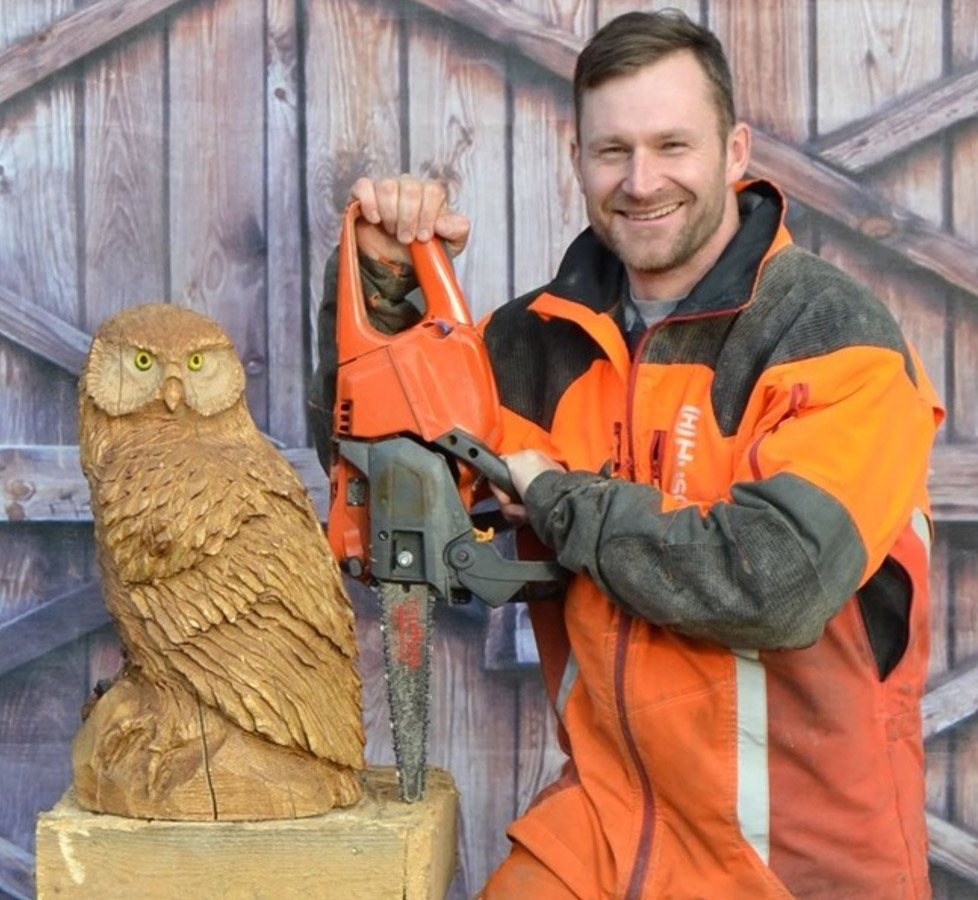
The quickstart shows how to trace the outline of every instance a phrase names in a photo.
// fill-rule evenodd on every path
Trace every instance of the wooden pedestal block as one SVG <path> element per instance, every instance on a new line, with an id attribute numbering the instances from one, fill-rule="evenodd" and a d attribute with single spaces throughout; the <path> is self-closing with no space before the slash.
<path id="1" fill-rule="evenodd" d="M 324 900 L 442 900 L 455 872 L 457 793 L 450 775 L 442 770 L 429 770 L 426 800 L 411 805 L 397 801 L 396 773 L 391 767 L 366 770 L 364 798 L 359 805 L 312 818 L 256 822 L 199 822 L 147 821 L 93 813 L 79 809 L 70 790 L 53 809 L 38 816 L 36 851 L 37 900 Z"/>

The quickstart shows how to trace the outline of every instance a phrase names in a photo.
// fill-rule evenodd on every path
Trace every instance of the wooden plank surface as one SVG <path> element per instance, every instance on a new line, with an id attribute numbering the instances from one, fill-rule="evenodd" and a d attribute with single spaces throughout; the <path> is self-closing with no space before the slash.
<path id="1" fill-rule="evenodd" d="M 710 26 L 720 39 L 726 51 L 734 79 L 736 115 L 780 139 L 798 143 L 808 139 L 812 105 L 809 74 L 812 38 L 809 34 L 809 3 L 805 0 L 768 0 L 761 4 L 732 4 L 715 2 L 711 5 Z"/>
<path id="2" fill-rule="evenodd" d="M 305 64 L 307 142 L 305 182 L 309 239 L 308 252 L 310 329 L 315 350 L 316 318 L 321 296 L 325 262 L 338 240 L 341 219 L 355 179 L 362 175 L 381 176 L 397 174 L 402 170 L 401 133 L 401 26 L 394 6 L 382 0 L 321 0 L 307 5 Z"/>
<path id="3" fill-rule="evenodd" d="M 38 304 L 0 285 L 0 335 L 16 343 L 25 349 L 73 375 L 79 375 L 91 341 L 91 336 Z"/>
<path id="4" fill-rule="evenodd" d="M 978 404 L 974 401 L 978 393 L 978 313 L 969 294 L 955 293 L 952 300 L 953 318 L 953 383 L 954 387 L 952 421 L 953 436 L 962 440 L 978 440 Z M 978 243 L 978 123 L 973 120 L 954 130 L 949 136 L 951 168 L 951 222 L 955 234 L 973 243 Z M 975 63 L 978 58 L 978 5 L 968 0 L 954 0 L 951 6 L 952 61 L 956 72 Z"/>
<path id="5" fill-rule="evenodd" d="M 6 894 L 13 900 L 34 900 L 34 857 L 17 846 L 0 837 L 0 895 Z"/>
<path id="6" fill-rule="evenodd" d="M 570 145 L 576 134 L 571 90 L 568 82 L 540 73 L 536 66 L 514 54 L 509 59 L 509 80 L 511 84 L 512 146 L 512 190 L 513 294 L 517 296 L 549 281 L 554 275 L 568 245 L 587 224 L 583 202 L 571 164 Z M 581 1 L 555 8 L 546 0 L 516 0 L 516 5 L 582 38 L 588 37 L 595 12 L 594 0 Z"/>
<path id="7" fill-rule="evenodd" d="M 268 398 L 266 304 L 266 245 L 264 195 L 264 0 L 215 0 L 189 7 L 172 20 L 169 36 L 169 177 L 171 289 L 174 297 L 219 320 L 232 338 L 247 373 L 247 399 L 253 417 L 262 429 L 267 427 Z"/>
<path id="8" fill-rule="evenodd" d="M 509 299 L 511 287 L 509 276 L 509 229 L 507 206 L 505 67 L 503 53 L 477 36 L 433 16 L 419 16 L 410 20 L 408 31 L 409 168 L 414 174 L 445 180 L 456 208 L 467 214 L 472 222 L 471 240 L 465 252 L 455 261 L 457 275 L 475 320 Z"/>
<path id="9" fill-rule="evenodd" d="M 84 67 L 84 212 L 85 234 L 83 268 L 86 303 L 83 327 L 93 333 L 103 321 L 125 307 L 167 299 L 166 216 L 164 141 L 164 95 L 165 79 L 163 33 L 159 25 L 138 38 L 117 44 Z"/>
<path id="10" fill-rule="evenodd" d="M 533 669 L 518 675 L 517 688 L 517 718 L 519 745 L 518 764 L 516 770 L 516 813 L 522 814 L 542 789 L 557 779 L 567 758 L 559 746 L 556 731 L 556 718 L 547 696 L 539 669 Z"/>
<path id="11" fill-rule="evenodd" d="M 104 605 L 101 588 L 97 581 L 89 581 L 35 606 L 31 609 L 0 624 L 0 677 L 25 664 L 40 658 L 70 642 L 101 628 L 109 622 L 109 615 Z"/>
<path id="12" fill-rule="evenodd" d="M 633 0 L 597 0 L 598 12 L 598 23 L 599 27 L 619 15 L 639 9 L 646 10 L 673 8 L 681 10 L 695 22 L 701 22 L 701 8 L 703 4 L 698 0 L 655 0 L 638 4 Z"/>
<path id="13" fill-rule="evenodd" d="M 844 126 L 812 143 L 809 149 L 824 160 L 851 172 L 858 172 L 879 164 L 919 143 L 940 135 L 953 125 L 973 117 L 978 106 L 978 67 L 971 63 L 967 68 L 928 84 L 914 92 L 873 112 L 870 116 Z"/>
<path id="14" fill-rule="evenodd" d="M 70 6 L 62 6 L 61 17 L 24 37 L 18 42 L 0 51 L 0 105 L 6 101 L 129 31 L 145 23 L 162 12 L 187 0 L 94 0 L 76 11 L 70 12 Z"/>
<path id="15" fill-rule="evenodd" d="M 222 900 L 233 897 L 274 897 L 279 900 L 443 900 L 454 870 L 456 788 L 445 771 L 430 771 L 426 798 L 414 804 L 398 803 L 396 773 L 389 769 L 368 769 L 364 774 L 364 799 L 353 807 L 303 819 L 236 823 L 148 821 L 97 814 L 80 809 L 70 793 L 38 821 L 37 899 L 98 900 Z"/>
<path id="16" fill-rule="evenodd" d="M 299 127 L 300 107 L 297 0 L 268 0 L 266 7 L 266 63 L 265 76 L 266 132 L 266 224 L 268 248 L 267 296 L 268 324 L 268 431 L 288 446 L 306 445 L 305 375 L 309 361 L 304 332 L 308 314 L 304 301 L 307 296 L 303 289 L 301 168 Z"/>

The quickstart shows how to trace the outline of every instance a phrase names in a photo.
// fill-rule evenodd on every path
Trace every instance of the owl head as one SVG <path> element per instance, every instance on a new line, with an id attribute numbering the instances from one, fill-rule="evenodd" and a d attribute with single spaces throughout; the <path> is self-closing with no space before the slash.
<path id="1" fill-rule="evenodd" d="M 153 404 L 164 414 L 176 414 L 184 405 L 203 417 L 212 416 L 231 408 L 241 399 L 246 383 L 245 373 L 230 339 L 215 321 L 188 308 L 166 304 L 153 304 L 129 308 L 106 320 L 97 331 L 84 367 L 80 386 L 83 402 L 87 397 L 101 411 L 111 417 L 124 416 Z"/>

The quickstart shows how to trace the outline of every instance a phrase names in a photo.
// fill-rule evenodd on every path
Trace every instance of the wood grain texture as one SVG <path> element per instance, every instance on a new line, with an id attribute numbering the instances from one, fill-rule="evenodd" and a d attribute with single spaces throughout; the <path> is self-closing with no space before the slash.
<path id="1" fill-rule="evenodd" d="M 77 246 L 75 206 L 75 94 L 73 77 L 65 76 L 0 109 L 0 271 L 4 288 L 32 301 L 72 325 L 78 325 L 79 293 L 76 262 Z M 49 366 L 36 360 L 0 337 L 0 382 L 7 388 L 0 391 L 0 439 L 60 441 L 75 432 L 74 405 L 65 402 L 73 385 L 70 379 L 54 375 Z M 5 48 L 48 26 L 73 10 L 72 0 L 55 0 L 41 3 L 21 4 L 0 19 L 0 48 Z"/>
<path id="2" fill-rule="evenodd" d="M 408 24 L 408 71 L 410 171 L 418 175 L 443 180 L 448 186 L 452 203 L 471 218 L 472 228 L 469 247 L 455 262 L 458 279 L 476 321 L 509 298 L 509 226 L 507 215 L 505 67 L 502 52 L 462 29 L 429 16 L 419 16 Z"/>
<path id="3" fill-rule="evenodd" d="M 886 104 L 869 116 L 824 136 L 810 146 L 810 150 L 825 160 L 851 172 L 863 171 L 905 151 L 917 144 L 940 135 L 951 126 L 973 117 L 978 106 L 978 68 L 972 62 L 966 69 L 929 84 L 896 102 Z"/>
<path id="4" fill-rule="evenodd" d="M 77 587 L 73 587 L 0 624 L 0 676 L 40 658 L 70 642 L 104 626 L 109 620 L 98 581 L 88 581 Z"/>
<path id="5" fill-rule="evenodd" d="M 155 28 L 140 38 L 117 45 L 85 66 L 83 79 L 85 128 L 84 177 L 85 224 L 84 269 L 86 305 L 83 326 L 91 333 L 107 318 L 129 305 L 165 300 L 167 264 L 165 232 L 164 94 L 165 78 L 162 30 Z"/>
<path id="6" fill-rule="evenodd" d="M 221 321 L 230 334 L 248 375 L 248 404 L 259 427 L 267 428 L 268 397 L 266 301 L 266 263 L 267 243 L 264 221 L 264 0 L 217 0 L 188 8 L 173 20 L 169 35 L 169 83 L 170 113 L 169 153 L 171 280 L 173 296 Z"/>
<path id="7" fill-rule="evenodd" d="M 0 335 L 14 342 L 72 375 L 78 374 L 91 341 L 90 335 L 34 302 L 0 285 Z"/>
<path id="8" fill-rule="evenodd" d="M 954 387 L 952 423 L 954 437 L 961 440 L 978 441 L 978 404 L 974 401 L 978 393 L 978 318 L 971 295 L 956 293 L 952 296 L 953 324 L 953 383 Z M 978 123 L 971 121 L 949 133 L 951 169 L 951 217 L 954 233 L 973 243 L 978 243 Z M 954 0 L 952 7 L 952 57 L 956 69 L 974 64 L 978 58 L 978 5 L 964 0 Z"/>
<path id="9" fill-rule="evenodd" d="M 313 345 L 315 349 L 316 317 L 321 297 L 325 262 L 338 240 L 342 215 L 348 203 L 353 182 L 361 175 L 380 177 L 401 172 L 400 71 L 400 24 L 396 6 L 382 0 L 323 0 L 307 5 L 305 64 L 307 139 L 306 166 L 306 199 L 309 230 L 308 262 L 310 277 L 308 301 Z"/>
<path id="10" fill-rule="evenodd" d="M 62 12 L 61 17 L 0 52 L 0 105 L 6 101 L 120 36 L 185 0 L 96 0 L 73 12 Z"/>
<path id="11" fill-rule="evenodd" d="M 299 129 L 300 123 L 297 0 L 269 0 L 266 5 L 267 24 L 266 47 L 266 222 L 268 246 L 268 272 L 267 277 L 269 432 L 289 446 L 306 445 L 306 411 L 304 388 L 308 351 L 304 344 L 304 324 L 308 316 L 303 288 L 300 177 L 301 169 Z"/>
<path id="12" fill-rule="evenodd" d="M 587 224 L 583 202 L 571 164 L 570 149 L 576 132 L 570 86 L 562 80 L 540 75 L 535 66 L 516 56 L 509 59 L 509 77 L 512 87 L 512 118 L 513 294 L 517 296 L 547 282 L 553 277 L 568 245 Z M 581 37 L 587 36 L 594 13 L 594 2 L 577 2 L 560 9 L 545 0 L 517 0 L 517 5 Z"/>
<path id="13" fill-rule="evenodd" d="M 974 897 L 975 885 L 978 885 L 978 835 L 932 815 L 928 815 L 927 820 L 930 846 L 929 851 L 930 859 L 970 883 L 963 893 L 960 887 L 953 895 L 961 900 L 969 900 Z"/>
<path id="14" fill-rule="evenodd" d="M 885 102 L 908 93 L 941 76 L 942 0 L 916 0 L 912 3 L 893 3 L 888 0 L 865 0 L 859 3 L 817 4 L 818 89 L 817 104 L 819 133 L 832 131 L 849 122 L 872 112 Z"/>
<path id="15" fill-rule="evenodd" d="M 972 528 L 967 533 L 958 535 L 951 553 L 951 587 L 955 601 L 954 634 L 954 658 L 964 660 L 978 656 L 978 604 L 972 599 L 978 596 L 978 537 Z M 957 824 L 978 831 L 978 720 L 973 719 L 959 726 L 955 733 L 952 784 L 954 820 Z"/>
<path id="16" fill-rule="evenodd" d="M 541 790 L 558 778 L 567 759 L 560 747 L 557 739 L 555 714 L 549 702 L 539 669 L 526 672 L 517 684 L 518 713 L 517 717 L 519 744 L 516 771 L 516 796 L 517 814 L 522 814 Z"/>
<path id="17" fill-rule="evenodd" d="M 808 0 L 770 0 L 757 4 L 713 3 L 710 25 L 723 44 L 733 73 L 737 116 L 782 139 L 801 143 L 807 139 L 812 108 L 809 81 L 811 38 L 808 32 Z"/>
<path id="18" fill-rule="evenodd" d="M 0 895 L 6 895 L 15 900 L 34 900 L 34 857 L 17 846 L 0 837 Z"/>
<path id="19" fill-rule="evenodd" d="M 273 897 L 277 900 L 442 900 L 453 873 L 457 793 L 450 777 L 444 771 L 432 771 L 426 800 L 412 805 L 396 802 L 396 774 L 391 770 L 372 769 L 365 774 L 366 798 L 360 806 L 304 820 L 243 824 L 148 822 L 85 813 L 68 794 L 38 821 L 37 900 L 100 898 L 104 900 L 184 900 L 221 900 L 233 897 Z"/>
<path id="20" fill-rule="evenodd" d="M 619 15 L 639 9 L 646 10 L 670 8 L 680 9 L 695 22 L 700 22 L 700 15 L 701 5 L 700 0 L 655 0 L 639 4 L 632 0 L 598 0 L 598 23 L 599 27 Z"/>

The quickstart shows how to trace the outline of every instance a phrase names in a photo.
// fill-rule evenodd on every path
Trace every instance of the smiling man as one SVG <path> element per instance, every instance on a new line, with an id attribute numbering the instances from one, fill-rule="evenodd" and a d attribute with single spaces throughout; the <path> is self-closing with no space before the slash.
<path id="1" fill-rule="evenodd" d="M 842 900 L 923 900 L 929 896 L 920 710 L 927 658 L 929 515 L 926 487 L 928 453 L 942 413 L 927 376 L 887 310 L 852 279 L 794 244 L 784 225 L 785 199 L 771 182 L 743 180 L 750 156 L 750 129 L 735 119 L 729 69 L 716 37 L 677 13 L 631 13 L 609 23 L 595 35 L 579 57 L 574 84 L 578 129 L 572 155 L 591 226 L 572 243 L 553 281 L 491 314 L 484 331 L 504 409 L 505 453 L 519 498 L 500 495 L 505 513 L 530 525 L 572 575 L 564 597 L 530 604 L 545 677 L 569 764 L 508 831 L 514 849 L 483 890 L 483 900 Z M 439 235 L 458 251 L 468 238 L 468 219 L 447 209 L 444 187 L 404 176 L 355 184 L 364 215 L 358 227 L 364 280 L 388 329 L 413 308 L 399 302 L 412 284 L 405 244 Z M 329 359 L 335 287 L 329 273 L 320 327 L 323 359 Z M 325 368 L 316 385 L 329 390 Z"/>

